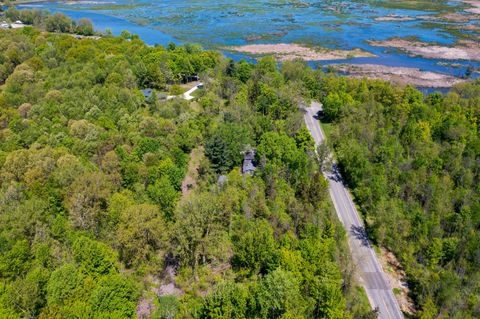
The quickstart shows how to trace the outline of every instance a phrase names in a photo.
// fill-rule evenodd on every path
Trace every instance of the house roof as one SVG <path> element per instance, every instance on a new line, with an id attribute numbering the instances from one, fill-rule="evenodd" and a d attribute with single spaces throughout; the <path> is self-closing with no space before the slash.
<path id="1" fill-rule="evenodd" d="M 242 168 L 242 172 L 245 173 L 251 172 L 255 171 L 255 166 L 254 166 L 252 161 L 250 160 L 244 160 L 244 162 Z"/>
<path id="2" fill-rule="evenodd" d="M 153 91 L 152 89 L 143 89 L 142 92 L 145 98 L 147 98 L 151 96 Z"/>

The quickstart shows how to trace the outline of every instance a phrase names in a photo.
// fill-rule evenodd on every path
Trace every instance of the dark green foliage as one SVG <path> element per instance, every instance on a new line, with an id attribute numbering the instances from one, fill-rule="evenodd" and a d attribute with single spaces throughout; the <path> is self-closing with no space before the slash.
<path id="1" fill-rule="evenodd" d="M 219 173 L 230 171 L 235 166 L 239 165 L 243 160 L 243 156 L 242 152 L 246 150 L 246 147 L 253 144 L 251 131 L 246 127 L 237 124 L 229 123 L 225 123 L 215 129 L 212 135 L 207 140 L 205 146 L 205 153 L 210 160 L 215 171 Z"/>

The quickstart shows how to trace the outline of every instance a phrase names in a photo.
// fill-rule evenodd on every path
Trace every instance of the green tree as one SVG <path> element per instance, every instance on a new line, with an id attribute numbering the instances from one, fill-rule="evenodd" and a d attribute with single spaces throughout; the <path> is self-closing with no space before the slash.
<path id="1" fill-rule="evenodd" d="M 73 264 L 65 264 L 54 271 L 52 273 L 46 287 L 48 304 L 63 305 L 76 297 L 76 290 L 82 286 L 82 277 L 78 272 L 77 267 Z"/>
<path id="2" fill-rule="evenodd" d="M 76 33 L 87 36 L 90 36 L 94 34 L 94 30 L 92 22 L 88 19 L 82 18 L 81 20 L 80 18 L 76 27 Z"/>
<path id="3" fill-rule="evenodd" d="M 104 275 L 116 272 L 117 269 L 116 258 L 115 254 L 110 247 L 103 243 L 91 239 L 87 237 L 81 236 L 75 240 L 72 247 L 74 259 L 79 265 L 81 271 L 87 274 L 95 276 L 100 275 Z"/>
<path id="4" fill-rule="evenodd" d="M 174 231 L 175 246 L 175 251 L 183 264 L 190 266 L 195 275 L 199 264 L 204 264 L 212 259 L 225 260 L 229 247 L 228 237 L 226 236 L 225 225 L 228 224 L 230 218 L 225 213 L 218 200 L 213 194 L 208 193 L 192 194 L 183 202 L 182 202 L 176 212 L 175 217 L 176 221 Z"/>
<path id="5" fill-rule="evenodd" d="M 247 314 L 249 293 L 241 284 L 226 282 L 218 285 L 213 292 L 206 297 L 199 316 L 201 318 L 222 318 L 226 319 L 229 318 L 245 318 Z"/>
<path id="6" fill-rule="evenodd" d="M 205 144 L 205 153 L 212 164 L 214 170 L 219 173 L 223 173 L 229 171 L 235 166 L 239 165 L 243 161 L 243 157 L 242 153 L 247 145 L 253 145 L 252 137 L 250 132 L 247 128 L 237 124 L 231 123 L 226 123 L 219 126 L 207 140 Z"/>
<path id="7" fill-rule="evenodd" d="M 254 313 L 254 317 L 265 318 L 282 318 L 283 316 L 288 317 L 300 317 L 304 314 L 305 306 L 301 296 L 299 283 L 293 275 L 280 269 L 277 269 L 264 277 L 259 283 L 254 293 L 256 309 Z"/>
<path id="8" fill-rule="evenodd" d="M 90 303 L 93 311 L 98 318 L 131 318 L 134 316 L 136 303 L 139 296 L 138 289 L 130 279 L 117 275 L 112 275 L 103 278 L 92 292 L 90 299 Z"/>
<path id="9" fill-rule="evenodd" d="M 87 173 L 78 177 L 72 184 L 69 191 L 67 202 L 67 207 L 69 210 L 71 220 L 74 226 L 83 229 L 92 229 L 97 230 L 100 225 L 100 222 L 107 208 L 108 199 L 114 189 L 108 177 L 102 173 Z"/>
<path id="10" fill-rule="evenodd" d="M 71 19 L 66 16 L 62 13 L 57 12 L 57 13 L 48 17 L 45 22 L 46 30 L 50 32 L 56 32 L 67 33 L 71 32 L 72 28 L 72 23 Z"/>
<path id="11" fill-rule="evenodd" d="M 120 248 L 120 256 L 127 266 L 136 266 L 143 262 L 155 259 L 155 253 L 157 249 L 165 246 L 165 242 L 167 238 L 167 229 L 162 217 L 156 205 L 140 204 L 142 205 L 134 205 L 124 209 L 120 216 L 120 222 L 118 226 L 117 237 Z"/>
<path id="12" fill-rule="evenodd" d="M 264 220 L 258 220 L 254 222 L 241 221 L 234 233 L 232 237 L 232 241 L 234 249 L 234 255 L 231 263 L 235 266 L 248 269 L 252 272 L 266 273 L 274 269 L 278 266 L 278 258 L 277 245 L 274 238 L 272 227 Z"/>
<path id="13" fill-rule="evenodd" d="M 12 246 L 10 250 L 0 256 L 0 276 L 4 278 L 14 278 L 22 274 L 30 268 L 30 263 L 32 257 L 30 247 L 27 240 L 19 240 Z"/>

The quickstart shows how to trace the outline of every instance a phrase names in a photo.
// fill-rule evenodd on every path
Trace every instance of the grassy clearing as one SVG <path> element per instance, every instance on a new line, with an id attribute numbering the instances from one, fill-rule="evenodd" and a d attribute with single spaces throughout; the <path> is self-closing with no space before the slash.
<path id="1" fill-rule="evenodd" d="M 320 125 L 325 135 L 325 137 L 328 141 L 330 139 L 333 127 L 331 123 L 326 123 L 320 122 Z"/>
<path id="2" fill-rule="evenodd" d="M 402 294 L 402 290 L 399 288 L 393 288 L 393 291 L 394 295 L 398 296 Z"/>
<path id="3" fill-rule="evenodd" d="M 365 310 L 371 309 L 370 303 L 367 296 L 366 292 L 364 288 L 360 286 L 358 286 L 356 287 L 358 299 L 360 300 L 360 303 Z"/>

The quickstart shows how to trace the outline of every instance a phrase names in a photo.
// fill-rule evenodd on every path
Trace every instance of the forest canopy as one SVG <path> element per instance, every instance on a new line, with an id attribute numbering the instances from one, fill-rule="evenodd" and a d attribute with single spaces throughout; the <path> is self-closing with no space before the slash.
<path id="1" fill-rule="evenodd" d="M 17 318 L 167 318 L 178 317 L 257 318 L 306 317 L 345 318 L 371 315 L 368 304 L 353 278 L 343 229 L 339 225 L 329 201 L 327 186 L 313 152 L 313 141 L 303 126 L 302 114 L 296 111 L 303 82 L 278 71 L 275 61 L 267 57 L 257 65 L 228 60 L 215 52 L 206 51 L 195 45 L 149 47 L 135 37 L 76 38 L 69 35 L 44 32 L 31 27 L 0 31 L 0 120 L 0 257 L 0 317 Z M 193 102 L 177 99 L 167 100 L 156 97 L 194 76 L 201 76 L 205 86 Z M 256 174 L 242 176 L 239 169 L 246 147 L 257 149 Z M 194 185 L 185 185 L 192 171 L 195 176 Z M 157 93 L 146 97 L 145 88 Z"/>
<path id="2" fill-rule="evenodd" d="M 458 86 L 449 93 L 425 96 L 412 87 L 397 87 L 385 82 L 349 79 L 311 69 L 299 61 L 286 62 L 279 67 L 274 59 L 266 56 L 255 64 L 234 61 L 195 45 L 148 46 L 134 36 L 83 38 L 27 27 L 16 30 L 0 30 L 0 304 L 0 318 L 376 318 L 355 278 L 344 231 L 337 219 L 310 135 L 298 107 L 314 99 L 323 102 L 329 142 L 366 221 L 369 232 L 376 244 L 395 252 L 405 269 L 419 318 L 474 318 L 480 316 L 480 250 L 479 155 L 480 82 Z M 204 83 L 193 101 L 158 98 L 198 75 Z M 240 167 L 247 150 L 255 150 L 255 173 L 242 175 Z M 155 94 L 145 95 L 146 88 Z"/>

